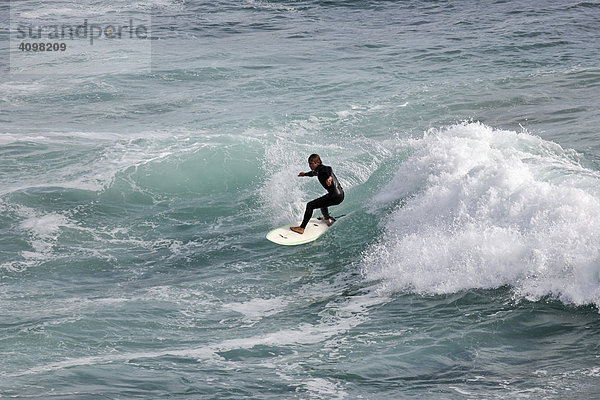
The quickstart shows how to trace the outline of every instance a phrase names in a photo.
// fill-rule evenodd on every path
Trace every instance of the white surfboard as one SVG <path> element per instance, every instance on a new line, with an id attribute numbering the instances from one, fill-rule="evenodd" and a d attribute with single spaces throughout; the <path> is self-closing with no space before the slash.
<path id="1" fill-rule="evenodd" d="M 329 227 L 324 221 L 313 218 L 308 223 L 303 234 L 298 234 L 290 229 L 291 226 L 299 226 L 301 222 L 297 222 L 294 224 L 290 224 L 270 231 L 266 236 L 267 239 L 277 244 L 284 245 L 298 245 L 308 243 L 314 241 L 324 233 L 326 232 Z"/>

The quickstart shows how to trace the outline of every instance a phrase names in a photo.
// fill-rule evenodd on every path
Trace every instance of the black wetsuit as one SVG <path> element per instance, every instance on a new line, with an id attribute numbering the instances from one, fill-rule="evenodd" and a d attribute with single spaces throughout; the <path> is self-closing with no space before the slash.
<path id="1" fill-rule="evenodd" d="M 304 176 L 317 176 L 321 184 L 328 192 L 327 194 L 307 203 L 306 209 L 302 223 L 300 226 L 302 229 L 306 227 L 315 209 L 320 208 L 324 219 L 329 219 L 328 207 L 331 206 L 340 204 L 344 199 L 344 192 L 331 167 L 320 164 L 316 169 L 305 173 Z M 328 187 L 326 181 L 330 176 L 332 179 L 332 185 Z"/>

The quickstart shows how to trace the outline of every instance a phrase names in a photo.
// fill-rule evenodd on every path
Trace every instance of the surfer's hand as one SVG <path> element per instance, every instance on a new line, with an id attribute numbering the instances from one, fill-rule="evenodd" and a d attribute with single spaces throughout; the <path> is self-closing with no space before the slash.
<path id="1" fill-rule="evenodd" d="M 300 177 L 304 176 L 306 174 L 303 172 L 301 172 L 297 175 Z"/>
<path id="2" fill-rule="evenodd" d="M 331 186 L 333 181 L 332 182 L 332 177 L 330 176 L 326 181 L 327 186 Z"/>

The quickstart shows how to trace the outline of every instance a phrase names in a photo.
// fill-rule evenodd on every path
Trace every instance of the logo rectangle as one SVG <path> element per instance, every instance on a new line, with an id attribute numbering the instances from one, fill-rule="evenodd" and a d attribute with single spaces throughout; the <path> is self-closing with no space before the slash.
<path id="1" fill-rule="evenodd" d="M 152 47 L 151 25 L 152 19 L 150 11 L 121 14 L 116 13 L 109 16 L 79 15 L 66 15 L 60 10 L 52 10 L 52 2 L 45 3 L 43 10 L 38 6 L 32 9 L 32 2 L 11 0 L 9 4 L 9 35 L 8 48 L 4 47 L 3 51 L 8 53 L 8 68 L 4 68 L 11 77 L 21 75 L 61 75 L 74 73 L 85 70 L 92 74 L 133 73 L 147 73 L 151 72 Z"/>

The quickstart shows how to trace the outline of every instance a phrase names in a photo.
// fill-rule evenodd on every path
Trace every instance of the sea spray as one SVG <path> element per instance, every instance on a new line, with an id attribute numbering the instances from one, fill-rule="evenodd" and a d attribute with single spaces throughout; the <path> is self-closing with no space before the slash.
<path id="1" fill-rule="evenodd" d="M 431 294 L 450 293 L 473 288 L 495 288 L 509 284 L 517 297 L 533 299 L 552 296 L 566 303 L 600 305 L 600 215 L 599 172 L 581 166 L 573 152 L 524 132 L 496 130 L 479 123 L 463 123 L 439 130 L 430 130 L 420 140 L 407 140 L 414 153 L 399 166 L 396 176 L 373 198 L 378 207 L 397 204 L 389 217 L 382 222 L 384 232 L 379 240 L 365 253 L 363 271 L 368 279 L 381 280 L 383 290 L 398 291 L 406 290 Z"/>

